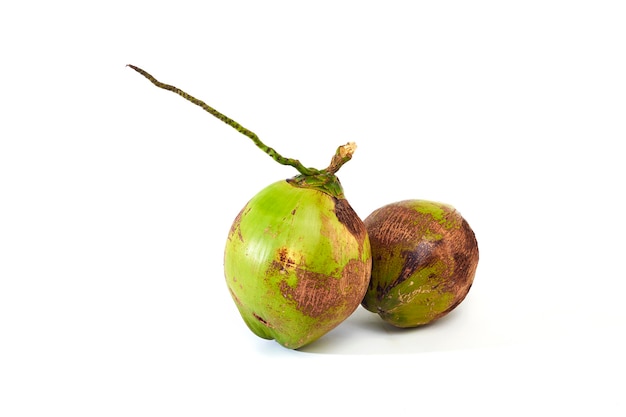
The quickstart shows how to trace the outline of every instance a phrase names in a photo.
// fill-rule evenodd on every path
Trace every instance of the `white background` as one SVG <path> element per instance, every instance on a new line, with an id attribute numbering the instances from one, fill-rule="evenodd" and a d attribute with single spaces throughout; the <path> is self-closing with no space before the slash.
<path id="1" fill-rule="evenodd" d="M 0 416 L 85 416 L 338 415 L 624 415 L 624 293 L 626 289 L 624 266 L 624 140 L 626 136 L 626 6 L 621 1 L 269 1 L 4 2 L 0 12 Z M 272 161 L 243 136 L 174 94 L 160 90 L 126 66 L 130 62 L 202 99 L 249 128 L 285 156 L 299 159 L 307 166 L 325 168 L 338 145 L 354 140 L 360 147 L 339 173 L 348 200 L 362 218 L 379 206 L 402 199 L 421 198 L 452 203 L 477 233 L 481 257 L 474 285 L 465 301 L 449 316 L 426 328 L 398 332 L 361 308 L 335 330 L 298 352 L 255 337 L 242 322 L 226 289 L 222 267 L 223 246 L 232 220 L 247 200 L 268 184 L 296 173 Z"/>

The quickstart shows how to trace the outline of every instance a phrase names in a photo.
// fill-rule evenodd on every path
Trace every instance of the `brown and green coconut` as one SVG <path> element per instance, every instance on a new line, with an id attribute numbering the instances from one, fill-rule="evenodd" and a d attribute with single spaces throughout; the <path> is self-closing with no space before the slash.
<path id="1" fill-rule="evenodd" d="M 367 310 L 379 314 L 383 320 L 397 327 L 414 327 L 426 324 L 443 317 L 454 309 L 465 299 L 473 282 L 479 258 L 478 245 L 473 231 L 467 222 L 454 207 L 443 203 L 421 200 L 406 200 L 384 206 L 371 213 L 364 221 L 370 239 L 373 266 L 371 280 L 362 304 Z"/>

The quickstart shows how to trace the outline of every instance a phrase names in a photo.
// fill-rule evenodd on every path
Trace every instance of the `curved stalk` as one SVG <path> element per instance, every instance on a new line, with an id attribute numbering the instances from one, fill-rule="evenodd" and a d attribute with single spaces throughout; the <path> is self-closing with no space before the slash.
<path id="1" fill-rule="evenodd" d="M 216 110 L 201 100 L 194 97 L 180 89 L 174 86 L 163 83 L 154 78 L 151 74 L 136 66 L 130 65 L 126 65 L 142 75 L 159 88 L 173 92 L 179 95 L 188 101 L 200 107 L 218 119 L 232 127 L 249 138 L 262 150 L 277 162 L 283 165 L 288 165 L 293 167 L 299 171 L 302 175 L 309 176 L 316 175 L 320 173 L 318 169 L 304 167 L 299 160 L 290 158 L 285 158 L 272 148 L 264 144 L 255 133 L 244 127 L 235 121 Z"/>

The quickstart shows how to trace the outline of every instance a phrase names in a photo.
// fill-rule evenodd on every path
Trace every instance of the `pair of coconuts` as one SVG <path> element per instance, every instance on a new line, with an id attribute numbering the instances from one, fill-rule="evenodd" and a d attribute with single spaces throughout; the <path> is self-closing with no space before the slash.
<path id="1" fill-rule="evenodd" d="M 128 65 L 158 87 L 175 93 L 195 104 L 248 137 L 261 149 L 279 163 L 296 168 L 300 175 L 273 183 L 254 196 L 237 215 L 228 234 L 224 255 L 224 271 L 229 292 L 242 318 L 250 330 L 259 337 L 274 340 L 286 348 L 297 349 L 315 341 L 339 325 L 361 305 L 370 312 L 376 313 L 386 322 L 397 327 L 410 328 L 430 323 L 446 315 L 464 300 L 473 282 L 479 258 L 476 237 L 468 223 L 454 207 L 442 203 L 423 200 L 405 200 L 386 205 L 374 211 L 362 221 L 347 201 L 336 173 L 342 165 L 351 159 L 356 147 L 352 142 L 338 148 L 328 167 L 320 170 L 303 166 L 298 160 L 284 157 L 260 141 L 257 135 L 198 99 L 171 85 L 162 83 L 139 67 Z"/>

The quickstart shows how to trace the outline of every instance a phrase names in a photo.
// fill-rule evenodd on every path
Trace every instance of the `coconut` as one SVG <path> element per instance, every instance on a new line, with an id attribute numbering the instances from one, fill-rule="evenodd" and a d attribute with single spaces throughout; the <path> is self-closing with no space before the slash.
<path id="1" fill-rule="evenodd" d="M 424 200 L 405 200 L 386 205 L 372 212 L 364 221 L 370 240 L 372 255 L 372 271 L 371 280 L 362 304 L 367 310 L 379 314 L 382 319 L 397 327 L 414 327 L 430 323 L 450 313 L 465 299 L 473 283 L 479 258 L 477 241 L 471 226 L 452 205 Z"/>

